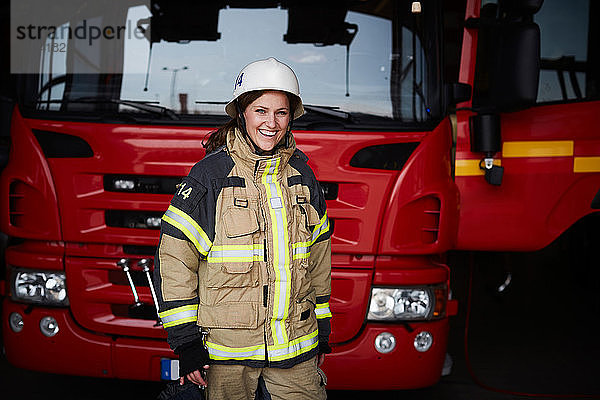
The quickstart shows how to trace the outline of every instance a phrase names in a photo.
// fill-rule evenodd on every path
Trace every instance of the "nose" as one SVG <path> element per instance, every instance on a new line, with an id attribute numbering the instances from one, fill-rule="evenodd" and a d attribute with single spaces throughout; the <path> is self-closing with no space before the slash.
<path id="1" fill-rule="evenodd" d="M 276 121 L 275 114 L 273 113 L 268 113 L 266 121 L 266 126 L 269 128 L 276 128 Z"/>

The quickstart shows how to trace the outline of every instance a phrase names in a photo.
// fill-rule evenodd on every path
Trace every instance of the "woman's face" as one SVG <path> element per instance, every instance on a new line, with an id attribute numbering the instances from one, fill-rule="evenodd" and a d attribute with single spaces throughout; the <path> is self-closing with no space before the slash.
<path id="1" fill-rule="evenodd" d="M 243 113 L 246 123 L 246 129 L 254 144 L 264 151 L 268 151 L 272 150 L 285 134 L 290 120 L 289 100 L 286 94 L 280 91 L 266 91 L 265 93 L 249 105 Z"/>

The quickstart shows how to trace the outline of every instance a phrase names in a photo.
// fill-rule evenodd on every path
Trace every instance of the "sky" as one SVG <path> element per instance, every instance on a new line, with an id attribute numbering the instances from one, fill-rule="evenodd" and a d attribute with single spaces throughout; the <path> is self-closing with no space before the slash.
<path id="1" fill-rule="evenodd" d="M 242 67 L 255 60 L 274 57 L 290 66 L 297 74 L 304 103 L 341 106 L 349 111 L 369 110 L 382 115 L 391 115 L 391 105 L 389 99 L 389 72 L 391 45 L 391 21 L 380 18 L 349 12 L 345 21 L 359 24 L 359 31 L 350 48 L 350 96 L 346 97 L 345 76 L 346 46 L 338 45 L 317 47 L 311 44 L 288 44 L 282 40 L 287 30 L 287 10 L 275 9 L 258 10 L 250 9 L 220 9 L 218 29 L 222 37 L 217 41 L 194 41 L 187 44 L 161 42 L 153 44 L 148 90 L 143 92 L 149 49 L 147 42 L 132 40 L 125 42 L 125 73 L 130 73 L 123 81 L 122 97 L 127 98 L 159 101 L 162 105 L 171 105 L 171 81 L 176 74 L 175 93 L 187 93 L 189 98 L 188 107 L 192 107 L 192 101 L 215 101 L 226 102 L 231 99 L 234 81 Z M 130 10 L 129 19 L 135 20 L 148 16 L 149 12 L 144 6 Z M 199 109 L 207 110 L 216 106 L 204 105 L 195 105 Z"/>

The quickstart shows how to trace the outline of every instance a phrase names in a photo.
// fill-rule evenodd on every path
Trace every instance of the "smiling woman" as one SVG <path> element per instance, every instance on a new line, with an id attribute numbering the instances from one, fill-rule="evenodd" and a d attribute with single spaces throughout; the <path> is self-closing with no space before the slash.
<path id="1" fill-rule="evenodd" d="M 286 133 L 290 122 L 289 100 L 284 92 L 276 91 L 267 91 L 248 106 L 243 113 L 246 124 L 246 129 L 248 134 L 254 145 L 266 152 L 271 151 L 280 141 Z"/>
<path id="2" fill-rule="evenodd" d="M 232 119 L 212 134 L 205 146 L 208 154 L 225 145 L 228 132 L 237 128 L 253 147 L 256 154 L 263 155 L 271 154 L 280 146 L 289 146 L 290 142 L 292 121 L 303 115 L 304 109 L 299 94 L 299 87 L 297 77 L 290 67 L 273 58 L 249 63 L 238 75 L 234 85 L 233 99 L 225 106 L 225 111 Z"/>
<path id="3" fill-rule="evenodd" d="M 179 376 L 197 385 L 208 386 L 208 397 L 212 400 L 237 398 L 253 399 L 260 380 L 264 381 L 267 391 L 277 398 L 326 399 L 325 376 L 319 368 L 329 352 L 331 275 L 331 233 L 323 191 L 307 163 L 308 159 L 296 146 L 291 130 L 292 121 L 304 113 L 297 77 L 290 67 L 272 58 L 249 63 L 235 78 L 233 98 L 224 109 L 232 120 L 211 134 L 207 144 L 207 155 L 195 165 L 181 184 L 162 220 L 160 242 L 155 259 L 154 276 L 161 318 L 168 335 L 168 343 L 179 357 Z"/>

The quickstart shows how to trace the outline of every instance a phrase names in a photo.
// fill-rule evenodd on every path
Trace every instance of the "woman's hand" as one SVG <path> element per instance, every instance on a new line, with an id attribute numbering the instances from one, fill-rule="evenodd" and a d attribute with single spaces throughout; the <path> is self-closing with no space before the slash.
<path id="1" fill-rule="evenodd" d="M 187 374 L 186 376 L 189 381 L 199 386 L 205 387 L 208 385 L 207 384 L 204 371 L 201 372 L 200 370 L 196 370 L 192 372 Z M 180 385 L 184 384 L 185 377 L 180 377 Z M 207 370 L 209 367 L 209 365 L 204 365 L 202 369 Z"/>

